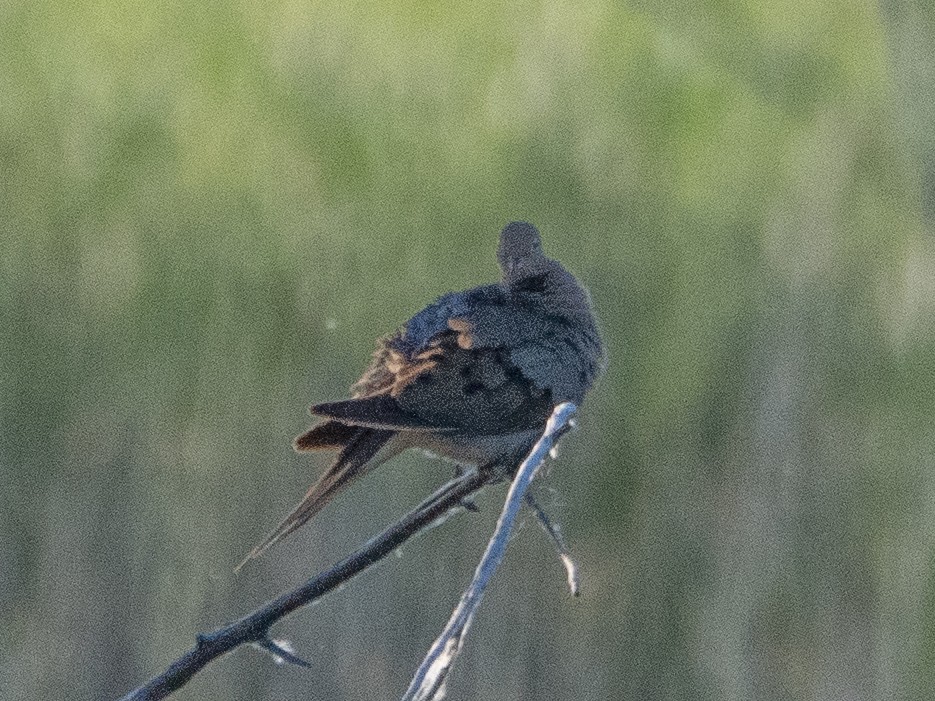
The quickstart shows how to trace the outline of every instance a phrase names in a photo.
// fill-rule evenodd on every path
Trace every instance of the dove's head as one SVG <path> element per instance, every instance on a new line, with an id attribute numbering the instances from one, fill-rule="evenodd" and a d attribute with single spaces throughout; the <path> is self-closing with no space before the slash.
<path id="1" fill-rule="evenodd" d="M 511 222 L 501 232 L 497 255 L 504 281 L 508 286 L 515 281 L 532 274 L 536 274 L 542 266 L 543 262 L 548 260 L 542 252 L 540 235 L 535 226 L 526 222 Z"/>
<path id="2" fill-rule="evenodd" d="M 501 268 L 502 284 L 508 291 L 528 304 L 542 309 L 545 313 L 563 318 L 588 321 L 592 319 L 590 297 L 573 275 L 558 262 L 546 256 L 542 250 L 539 232 L 533 225 L 525 222 L 512 222 L 501 231 L 497 257 Z"/>

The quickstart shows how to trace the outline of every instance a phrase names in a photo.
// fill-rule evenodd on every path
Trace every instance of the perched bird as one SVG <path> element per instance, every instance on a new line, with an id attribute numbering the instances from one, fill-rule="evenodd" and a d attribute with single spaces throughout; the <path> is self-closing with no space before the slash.
<path id="1" fill-rule="evenodd" d="M 464 465 L 511 474 L 538 438 L 555 404 L 569 400 L 579 405 L 606 361 L 589 295 L 568 270 L 543 253 L 538 229 L 526 222 L 512 222 L 501 231 L 497 255 L 502 277 L 499 283 L 444 295 L 414 316 L 397 332 L 379 339 L 369 367 L 351 389 L 351 399 L 312 405 L 310 413 L 326 419 L 293 440 L 296 451 L 338 450 L 337 458 L 283 522 L 245 558 L 244 564 L 307 522 L 346 486 L 406 449 L 419 448 Z"/>

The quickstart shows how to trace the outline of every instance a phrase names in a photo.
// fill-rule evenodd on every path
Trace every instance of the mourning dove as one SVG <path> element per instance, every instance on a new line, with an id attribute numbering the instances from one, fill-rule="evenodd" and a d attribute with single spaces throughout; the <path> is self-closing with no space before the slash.
<path id="1" fill-rule="evenodd" d="M 346 486 L 406 449 L 419 448 L 462 464 L 510 474 L 539 437 L 554 405 L 568 400 L 579 405 L 606 361 L 589 295 L 569 271 L 543 253 L 538 229 L 525 222 L 512 222 L 501 231 L 497 256 L 502 275 L 499 283 L 446 294 L 411 318 L 399 331 L 379 339 L 369 367 L 351 389 L 352 399 L 312 405 L 310 413 L 327 419 L 294 439 L 296 451 L 339 450 L 336 459 L 290 514 L 243 562 L 254 558 L 307 522 Z"/>

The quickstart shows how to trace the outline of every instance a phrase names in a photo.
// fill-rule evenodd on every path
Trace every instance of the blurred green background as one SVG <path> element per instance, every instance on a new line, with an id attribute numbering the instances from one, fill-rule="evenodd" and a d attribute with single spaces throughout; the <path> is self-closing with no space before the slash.
<path id="1" fill-rule="evenodd" d="M 449 478 L 449 467 L 416 455 L 399 459 L 336 501 L 310 526 L 236 576 L 230 570 L 300 497 L 325 460 L 294 455 L 289 440 L 308 426 L 307 404 L 341 397 L 367 361 L 375 337 L 393 329 L 438 294 L 494 280 L 496 235 L 506 221 L 524 217 L 541 227 L 548 251 L 577 273 L 594 294 L 612 360 L 540 493 L 581 561 L 584 595 L 571 601 L 553 551 L 531 521 L 518 534 L 484 604 L 450 684 L 450 699 L 930 699 L 935 677 L 935 6 L 922 0 L 525 1 L 510 3 L 182 2 L 9 0 L 0 7 L 0 691 L 2 699 L 115 698 L 162 669 L 202 632 L 240 615 L 339 558 Z M 245 649 L 208 667 L 175 699 L 398 698 L 473 571 L 504 493 L 482 497 L 482 513 L 452 519 L 346 588 L 275 628 L 312 662 L 312 670 L 276 668 L 265 655 Z"/>

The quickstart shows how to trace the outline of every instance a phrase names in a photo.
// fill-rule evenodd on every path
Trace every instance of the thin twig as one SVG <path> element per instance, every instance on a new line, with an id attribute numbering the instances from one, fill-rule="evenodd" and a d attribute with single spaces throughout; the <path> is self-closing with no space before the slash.
<path id="1" fill-rule="evenodd" d="M 120 701 L 153 701 L 164 698 L 180 688 L 210 662 L 244 644 L 253 644 L 270 652 L 283 661 L 301 664 L 305 661 L 271 640 L 268 635 L 270 627 L 286 616 L 319 599 L 391 553 L 403 543 L 462 507 L 462 500 L 500 478 L 497 474 L 489 471 L 477 470 L 449 482 L 399 521 L 369 541 L 355 552 L 329 569 L 238 620 L 209 633 L 196 635 L 197 645 L 177 659 L 163 672 L 123 697 Z"/>
<path id="2" fill-rule="evenodd" d="M 310 668 L 311 664 L 294 654 L 292 650 L 288 648 L 283 641 L 277 641 L 267 638 L 255 643 L 259 648 L 269 652 L 278 663 L 287 663 L 306 668 Z"/>
<path id="3" fill-rule="evenodd" d="M 552 521 L 530 491 L 525 494 L 525 502 L 533 511 L 541 527 L 550 538 L 555 546 L 562 564 L 566 571 L 566 575 L 570 593 L 575 597 L 580 596 L 580 583 L 577 565 L 571 555 L 570 551 L 558 525 Z"/>
<path id="4" fill-rule="evenodd" d="M 533 478 L 552 447 L 557 434 L 563 431 L 576 408 L 574 404 L 567 402 L 555 407 L 543 435 L 521 465 L 512 483 L 494 533 L 476 570 L 474 577 L 451 616 L 443 631 L 433 644 L 404 695 L 401 701 L 436 701 L 443 698 L 446 679 L 461 649 L 473 616 L 479 605 L 488 584 L 503 558 L 517 514 L 521 508 L 524 496 Z"/>

